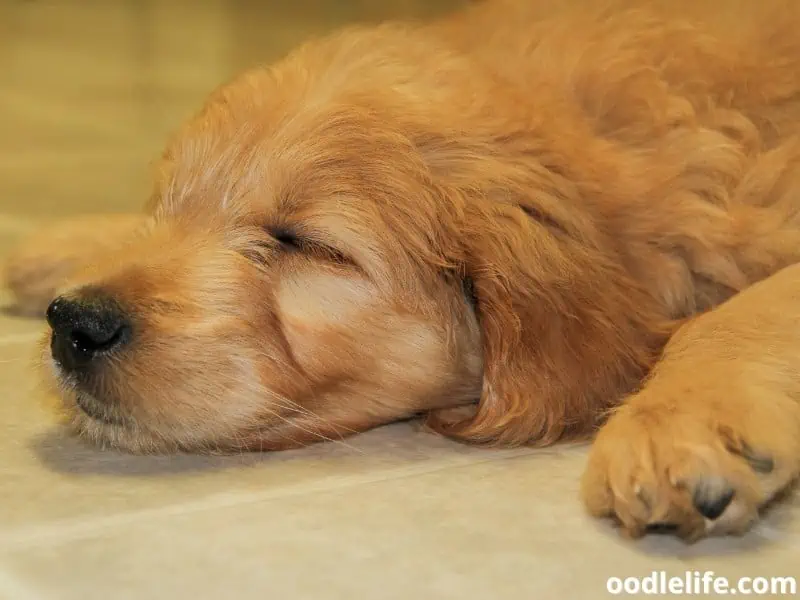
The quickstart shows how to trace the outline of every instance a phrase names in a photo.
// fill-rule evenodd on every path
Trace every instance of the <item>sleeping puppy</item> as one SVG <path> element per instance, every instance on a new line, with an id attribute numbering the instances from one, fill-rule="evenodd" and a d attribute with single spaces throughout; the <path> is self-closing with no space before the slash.
<path id="1" fill-rule="evenodd" d="M 80 435 L 133 452 L 273 450 L 340 437 L 399 419 L 423 414 L 430 428 L 465 442 L 501 445 L 546 444 L 589 436 L 625 395 L 637 391 L 680 324 L 800 259 L 800 4 L 791 1 L 673 0 L 556 3 L 545 0 L 494 0 L 434 23 L 353 27 L 301 47 L 274 65 L 249 71 L 218 90 L 169 142 L 159 162 L 152 196 L 143 216 L 120 217 L 108 228 L 97 217 L 41 232 L 10 257 L 6 279 L 22 304 L 45 309 L 51 329 L 44 361 Z M 791 272 L 680 330 L 648 385 L 613 416 L 595 446 L 584 493 L 595 514 L 616 514 L 633 534 L 667 523 L 689 538 L 707 531 L 705 518 L 739 529 L 749 523 L 756 507 L 797 474 L 797 401 L 792 399 L 792 313 L 771 322 L 793 299 Z"/>

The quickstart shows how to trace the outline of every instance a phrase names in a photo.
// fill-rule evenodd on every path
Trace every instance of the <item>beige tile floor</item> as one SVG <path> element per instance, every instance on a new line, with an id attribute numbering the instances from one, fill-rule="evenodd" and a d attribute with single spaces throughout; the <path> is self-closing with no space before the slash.
<path id="1" fill-rule="evenodd" d="M 92 449 L 65 435 L 36 388 L 36 376 L 30 365 L 42 324 L 0 315 L 0 599 L 230 598 L 255 599 L 604 598 L 606 577 L 709 569 L 728 576 L 800 575 L 800 502 L 797 498 L 771 512 L 754 532 L 740 539 L 706 541 L 690 548 L 670 539 L 649 539 L 635 544 L 620 540 L 608 525 L 589 521 L 576 500 L 577 482 L 585 457 L 585 447 L 563 447 L 545 451 L 486 451 L 453 444 L 405 425 L 388 427 L 343 443 L 272 455 L 219 458 L 126 456 Z M 172 127 L 216 84 L 247 64 L 278 55 L 301 38 L 351 19 L 431 12 L 449 3 L 420 0 L 274 0 L 0 0 L 0 253 L 38 222 L 80 212 L 136 208 L 147 192 L 147 165 Z"/>

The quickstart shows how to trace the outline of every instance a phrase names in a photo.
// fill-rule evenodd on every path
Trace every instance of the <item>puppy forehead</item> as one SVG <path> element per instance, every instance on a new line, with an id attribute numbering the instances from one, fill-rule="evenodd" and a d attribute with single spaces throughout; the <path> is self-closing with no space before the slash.
<path id="1" fill-rule="evenodd" d="M 221 225 L 243 223 L 265 223 L 314 222 L 321 226 L 325 223 L 336 226 L 343 215 L 361 222 L 374 220 L 378 213 L 370 205 L 372 198 L 365 188 L 354 183 L 354 170 L 351 164 L 331 160 L 314 162 L 310 156 L 299 157 L 295 160 L 287 156 L 273 155 L 267 150 L 257 156 L 239 157 L 240 148 L 220 149 L 221 156 L 193 156 L 194 162 L 175 161 L 169 164 L 157 186 L 153 207 L 157 218 L 211 223 Z"/>
<path id="2" fill-rule="evenodd" d="M 241 225 L 269 228 L 291 227 L 325 242 L 338 242 L 339 250 L 368 254 L 368 258 L 377 258 L 377 249 L 386 247 L 398 232 L 389 228 L 386 213 L 397 209 L 395 198 L 411 198 L 414 190 L 394 188 L 411 185 L 395 171 L 399 161 L 392 159 L 392 142 L 376 142 L 382 138 L 364 122 L 363 111 L 339 105 L 334 107 L 298 108 L 295 115 L 287 119 L 258 115 L 242 110 L 233 115 L 218 107 L 210 111 L 210 115 L 190 125 L 170 145 L 161 162 L 154 209 L 158 219 L 183 222 L 190 229 L 209 227 L 231 231 L 239 230 Z"/>
<path id="3" fill-rule="evenodd" d="M 154 207 L 155 220 L 188 232 L 210 232 L 222 234 L 217 239 L 244 239 L 243 233 L 259 235 L 258 230 L 271 234 L 284 230 L 331 245 L 340 250 L 375 252 L 389 236 L 381 209 L 366 189 L 360 189 L 350 181 L 354 174 L 345 165 L 323 164 L 316 168 L 310 177 L 302 161 L 292 164 L 277 157 L 262 157 L 244 170 L 237 164 L 225 169 L 216 164 L 217 177 L 180 181 L 180 172 L 176 173 L 162 186 Z M 196 169 L 203 171 L 202 165 Z"/>
<path id="4" fill-rule="evenodd" d="M 168 146 L 157 168 L 158 183 L 155 200 L 161 213 L 236 213 L 256 210 L 281 215 L 311 206 L 318 209 L 340 205 L 342 198 L 359 198 L 361 206 L 375 199 L 375 191 L 391 186 L 389 182 L 400 180 L 393 171 L 402 154 L 402 136 L 387 135 L 379 131 L 389 126 L 386 120 L 377 120 L 372 111 L 344 99 L 333 103 L 302 101 L 270 112 L 262 103 L 252 101 L 253 89 L 233 86 L 223 101 L 217 99 L 210 102 L 200 116 L 188 122 Z"/>

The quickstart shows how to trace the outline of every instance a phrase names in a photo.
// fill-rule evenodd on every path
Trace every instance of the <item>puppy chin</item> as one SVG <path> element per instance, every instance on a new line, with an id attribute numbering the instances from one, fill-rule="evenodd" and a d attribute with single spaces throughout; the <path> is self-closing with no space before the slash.
<path id="1" fill-rule="evenodd" d="M 214 455 L 223 455 L 260 450 L 277 450 L 295 446 L 283 441 L 266 441 L 236 436 L 236 444 L 219 440 L 201 438 L 196 432 L 167 430 L 163 432 L 149 426 L 140 419 L 133 419 L 120 411 L 106 408 L 92 395 L 78 387 L 66 377 L 61 377 L 59 388 L 62 408 L 66 416 L 67 426 L 79 437 L 91 445 L 103 450 L 111 449 L 135 455 L 161 455 L 183 453 Z"/>
<path id="2" fill-rule="evenodd" d="M 114 449 L 134 454 L 158 454 L 178 450 L 165 441 L 133 424 L 121 416 L 108 411 L 99 410 L 97 399 L 81 390 L 61 388 L 61 401 L 68 425 L 78 437 L 101 449 Z"/>
<path id="3" fill-rule="evenodd" d="M 177 450 L 177 446 L 169 443 L 161 437 L 144 430 L 118 411 L 105 406 L 93 395 L 80 387 L 73 377 L 65 373 L 46 348 L 42 355 L 41 366 L 46 373 L 53 392 L 58 396 L 68 427 L 81 438 L 102 449 L 115 449 L 134 454 L 158 454 Z"/>

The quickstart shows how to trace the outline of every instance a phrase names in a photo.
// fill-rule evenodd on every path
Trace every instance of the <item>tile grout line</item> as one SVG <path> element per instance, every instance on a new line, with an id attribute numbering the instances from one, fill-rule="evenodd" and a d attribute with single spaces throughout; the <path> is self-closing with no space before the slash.
<path id="1" fill-rule="evenodd" d="M 41 592 L 37 590 L 28 583 L 4 568 L 0 568 L 0 599 L 17 600 L 44 600 L 48 597 Z"/>
<path id="2" fill-rule="evenodd" d="M 31 526 L 24 526 L 14 531 L 0 533 L 0 552 L 34 548 L 43 545 L 63 544 L 88 537 L 116 527 L 134 524 L 151 519 L 192 514 L 299 496 L 336 491 L 369 484 L 391 481 L 453 469 L 488 463 L 533 454 L 535 450 L 497 450 L 493 456 L 479 459 L 468 457 L 459 457 L 442 462 L 405 466 L 358 475 L 323 479 L 319 481 L 306 482 L 275 490 L 260 492 L 247 492 L 214 494 L 201 500 L 127 512 L 98 518 L 73 518 Z"/>

